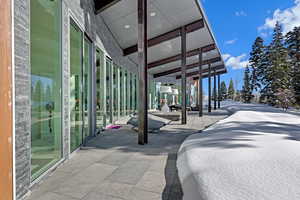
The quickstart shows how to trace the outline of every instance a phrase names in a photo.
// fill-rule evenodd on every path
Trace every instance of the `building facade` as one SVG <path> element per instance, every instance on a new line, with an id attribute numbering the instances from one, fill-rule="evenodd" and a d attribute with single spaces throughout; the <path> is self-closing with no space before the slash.
<path id="1" fill-rule="evenodd" d="M 139 111 L 140 122 L 139 133 L 139 144 L 146 142 L 148 114 L 146 108 L 156 111 L 163 99 L 159 93 L 160 86 L 165 84 L 172 85 L 176 91 L 177 97 L 172 94 L 164 96 L 171 104 L 182 104 L 182 121 L 186 120 L 186 107 L 189 100 L 186 78 L 199 81 L 198 92 L 198 102 L 202 102 L 202 78 L 209 78 L 213 72 L 215 76 L 226 72 L 220 53 L 201 4 L 198 0 L 171 0 L 151 1 L 149 9 L 141 9 L 146 1 L 129 0 L 125 1 L 114 0 L 0 0 L 0 54 L 0 107 L 0 159 L 2 166 L 0 184 L 0 191 L 4 199 L 24 199 L 31 189 L 53 170 L 66 161 L 83 145 L 110 125 Z M 138 15 L 138 13 L 147 13 L 151 19 L 147 22 L 147 15 Z M 150 36 L 139 34 L 144 31 Z"/>
<path id="2" fill-rule="evenodd" d="M 94 136 L 108 125 L 113 124 L 116 120 L 134 113 L 137 109 L 138 100 L 137 65 L 128 58 L 123 56 L 122 50 L 100 16 L 95 14 L 94 1 L 88 0 L 14 0 L 14 58 L 15 66 L 14 70 L 15 96 L 15 139 L 15 190 L 17 199 L 24 197 L 35 183 L 40 181 L 48 172 L 66 160 L 89 138 Z M 154 109 L 155 105 L 156 86 L 150 76 L 149 91 L 152 100 L 149 104 L 150 109 Z"/>

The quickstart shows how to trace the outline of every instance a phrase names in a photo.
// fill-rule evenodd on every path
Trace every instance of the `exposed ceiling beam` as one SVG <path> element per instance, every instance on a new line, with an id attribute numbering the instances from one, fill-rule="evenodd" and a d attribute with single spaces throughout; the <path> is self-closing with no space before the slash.
<path id="1" fill-rule="evenodd" d="M 118 2 L 122 0 L 94 0 L 95 7 L 95 11 L 96 15 L 100 13 L 102 11 L 113 5 Z"/>
<path id="2" fill-rule="evenodd" d="M 212 67 L 211 69 L 213 75 L 213 70 L 218 70 L 225 69 L 225 66 L 223 65 L 219 65 L 215 67 Z M 190 77 L 194 76 L 199 75 L 199 71 L 195 71 L 195 72 L 186 73 L 188 74 L 185 76 Z M 205 69 L 201 71 L 203 72 L 201 73 L 208 73 L 209 69 Z M 181 75 L 179 75 L 175 77 L 177 78 L 175 79 L 181 79 Z"/>
<path id="3" fill-rule="evenodd" d="M 181 67 L 177 67 L 179 68 L 176 68 L 166 71 L 158 73 L 153 75 L 154 77 L 155 78 L 156 78 L 168 75 L 179 72 L 181 72 Z M 217 58 L 208 59 L 210 60 L 205 60 L 203 61 L 203 65 L 207 65 L 209 63 L 213 63 L 218 62 L 222 60 L 221 57 L 215 57 Z M 199 62 L 195 63 L 192 64 L 186 66 L 188 67 L 185 69 L 189 70 L 199 66 Z"/>
<path id="4" fill-rule="evenodd" d="M 151 47 L 163 42 L 179 37 L 181 33 L 181 28 L 183 27 L 179 27 L 175 29 L 166 33 L 162 34 L 158 36 L 148 40 L 148 47 Z M 204 20 L 202 19 L 196 21 L 184 26 L 185 28 L 187 33 L 189 33 L 193 32 L 202 28 L 204 28 Z M 136 52 L 137 52 L 138 49 L 137 44 L 123 50 L 123 55 L 126 56 L 127 56 Z"/>
<path id="5" fill-rule="evenodd" d="M 177 61 L 181 59 L 181 54 L 179 54 L 174 56 L 173 56 L 156 61 L 153 62 L 148 64 L 148 69 L 154 68 L 165 64 Z M 198 55 L 200 51 L 201 48 L 203 53 L 217 49 L 215 44 L 209 44 L 211 45 L 203 46 L 205 47 L 195 49 L 187 52 L 187 57 L 190 57 Z"/>
<path id="6" fill-rule="evenodd" d="M 225 70 L 221 71 L 220 71 L 215 74 L 217 75 L 221 75 L 227 73 L 227 71 Z M 202 76 L 203 80 L 205 78 L 208 78 L 208 74 L 204 74 L 206 75 Z M 193 77 L 193 80 L 198 80 L 199 79 L 198 75 L 197 77 Z M 213 74 L 214 73 L 210 74 L 213 75 Z"/>

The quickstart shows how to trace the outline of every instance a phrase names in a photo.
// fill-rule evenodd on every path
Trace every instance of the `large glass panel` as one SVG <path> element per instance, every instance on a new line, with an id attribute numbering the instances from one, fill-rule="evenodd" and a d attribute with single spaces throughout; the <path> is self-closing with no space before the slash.
<path id="1" fill-rule="evenodd" d="M 135 91 L 134 95 L 135 101 L 135 112 L 137 112 L 137 111 L 138 107 L 137 109 L 138 105 L 138 80 L 136 74 L 135 76 Z"/>
<path id="2" fill-rule="evenodd" d="M 126 102 L 125 107 L 126 112 L 125 115 L 128 115 L 129 113 L 129 83 L 128 85 L 129 81 L 129 74 L 126 69 L 125 74 L 125 104 Z"/>
<path id="3" fill-rule="evenodd" d="M 125 107 L 124 105 L 125 110 L 124 114 L 127 115 L 128 115 L 128 92 L 127 81 L 128 83 L 127 76 L 127 70 L 124 69 L 124 97 Z"/>
<path id="4" fill-rule="evenodd" d="M 90 134 L 89 126 L 90 122 L 89 118 L 90 114 L 89 112 L 91 96 L 91 78 L 90 73 L 92 65 L 91 58 L 91 51 L 92 45 L 91 41 L 86 38 L 85 37 L 84 44 L 84 56 L 83 75 L 83 100 L 84 125 L 84 136 L 85 138 L 89 136 Z"/>
<path id="5" fill-rule="evenodd" d="M 115 64 L 113 67 L 113 117 L 115 121 L 118 117 L 118 103 L 119 105 L 118 96 L 118 68 Z"/>
<path id="6" fill-rule="evenodd" d="M 83 40 L 82 42 L 83 35 L 82 31 L 72 22 L 70 26 L 70 122 L 71 144 L 71 151 L 73 151 L 81 145 L 83 140 L 82 132 L 83 128 L 83 120 L 82 105 L 83 99 L 81 86 L 82 80 L 82 56 Z"/>
<path id="7" fill-rule="evenodd" d="M 133 92 L 133 74 L 131 73 L 129 73 L 129 114 L 131 114 L 133 109 L 133 94 L 132 96 Z"/>
<path id="8" fill-rule="evenodd" d="M 111 75 L 112 69 L 112 62 L 108 57 L 106 60 L 106 125 L 112 123 L 112 109 L 113 111 L 112 98 L 113 98 L 112 93 L 113 93 L 111 85 L 112 85 L 112 79 Z"/>
<path id="9" fill-rule="evenodd" d="M 61 111 L 61 102 L 62 98 L 61 93 L 61 61 L 60 54 L 61 44 L 60 35 L 61 31 L 60 26 L 61 17 L 60 12 L 60 2 L 62 1 L 55 0 L 50 3 L 45 3 L 42 1 L 31 0 L 30 26 L 31 40 L 31 105 L 31 171 L 32 179 L 35 179 L 60 160 L 62 156 L 61 146 L 61 122 L 62 118 Z"/>
<path id="10" fill-rule="evenodd" d="M 123 116 L 125 115 L 124 110 L 125 112 L 124 108 L 124 104 L 125 106 L 124 101 L 124 71 L 121 67 L 120 70 L 120 83 L 119 87 L 120 91 L 120 115 Z"/>
<path id="11" fill-rule="evenodd" d="M 99 49 L 97 49 L 96 52 L 96 121 L 97 127 L 100 131 L 103 128 L 104 124 L 104 120 L 106 104 L 105 91 L 105 86 L 106 82 L 105 77 L 104 56 L 104 53 Z"/>

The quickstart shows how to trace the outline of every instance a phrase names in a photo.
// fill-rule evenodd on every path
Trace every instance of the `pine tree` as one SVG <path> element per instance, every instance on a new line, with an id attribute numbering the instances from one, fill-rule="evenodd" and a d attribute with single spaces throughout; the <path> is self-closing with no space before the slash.
<path id="1" fill-rule="evenodd" d="M 241 95 L 243 102 L 248 103 L 250 103 L 253 96 L 252 95 L 252 90 L 250 80 L 250 70 L 248 66 L 247 66 L 244 73 L 244 83 L 243 88 L 241 94 Z"/>
<path id="2" fill-rule="evenodd" d="M 289 61 L 291 69 L 291 78 L 292 76 L 291 82 L 291 86 L 295 93 L 296 104 L 300 105 L 300 27 L 296 27 L 286 35 L 286 43 L 288 51 L 289 57 Z"/>
<path id="3" fill-rule="evenodd" d="M 226 84 L 223 80 L 221 83 L 220 91 L 221 95 L 221 99 L 222 101 L 226 99 L 227 99 L 227 89 Z"/>
<path id="4" fill-rule="evenodd" d="M 234 86 L 233 80 L 231 78 L 230 83 L 228 89 L 228 99 L 230 99 L 234 100 L 235 91 Z"/>
<path id="5" fill-rule="evenodd" d="M 255 89 L 257 92 L 258 88 L 261 88 L 260 80 L 263 76 L 264 72 L 264 68 L 263 61 L 265 47 L 264 46 L 264 41 L 261 37 L 257 37 L 252 47 L 252 51 L 251 51 L 249 60 L 251 69 L 250 81 L 250 85 L 251 91 L 252 93 Z"/>
<path id="6" fill-rule="evenodd" d="M 265 91 L 264 91 L 267 95 L 268 103 L 274 106 L 276 102 L 276 98 L 275 94 L 280 88 L 283 89 L 288 89 L 290 85 L 290 70 L 289 65 L 287 61 L 287 50 L 284 45 L 284 37 L 283 37 L 281 25 L 277 22 L 275 28 L 274 27 L 273 39 L 269 47 L 268 48 L 266 53 L 268 61 L 268 66 L 265 73 L 266 80 L 265 78 L 266 84 Z"/>

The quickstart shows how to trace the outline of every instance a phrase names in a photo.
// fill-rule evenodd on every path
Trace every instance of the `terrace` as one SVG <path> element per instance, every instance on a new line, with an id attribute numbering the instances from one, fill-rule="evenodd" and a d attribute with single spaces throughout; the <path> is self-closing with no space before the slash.
<path id="1" fill-rule="evenodd" d="M 142 147 L 136 143 L 138 135 L 129 126 L 124 126 L 118 130 L 109 130 L 105 132 L 89 142 L 86 147 L 79 151 L 68 161 L 59 167 L 38 185 L 36 185 L 28 200 L 87 200 L 93 200 L 97 199 L 106 200 L 152 200 L 156 199 L 169 200 L 181 200 L 183 195 L 181 185 L 178 177 L 176 163 L 178 150 L 183 141 L 189 136 L 199 132 L 214 123 L 224 118 L 228 115 L 227 111 L 218 110 L 210 114 L 206 112 L 203 118 L 199 119 L 197 111 L 188 113 L 188 120 L 186 125 L 182 125 L 178 122 L 174 122 L 164 128 L 157 134 L 149 134 L 149 141 L 148 145 Z"/>

